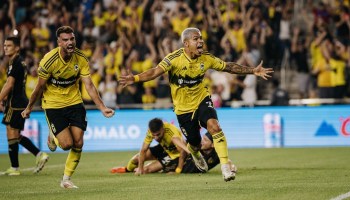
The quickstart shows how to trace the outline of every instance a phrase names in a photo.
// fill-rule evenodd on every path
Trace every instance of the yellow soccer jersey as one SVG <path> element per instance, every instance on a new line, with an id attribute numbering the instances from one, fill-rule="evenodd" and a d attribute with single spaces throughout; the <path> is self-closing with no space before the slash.
<path id="1" fill-rule="evenodd" d="M 220 59 L 207 52 L 205 52 L 199 57 L 195 59 L 191 59 L 188 55 L 186 55 L 183 48 L 182 48 L 167 55 L 158 65 L 168 72 L 169 76 L 169 81 L 171 89 L 171 93 L 173 101 L 175 113 L 178 115 L 195 111 L 201 102 L 205 97 L 209 95 L 208 89 L 203 81 L 205 74 L 208 69 L 214 69 L 218 71 L 222 71 L 225 67 L 226 63 Z"/>
<path id="2" fill-rule="evenodd" d="M 163 139 L 159 143 L 172 159 L 178 158 L 180 156 L 180 152 L 177 150 L 176 145 L 172 143 L 171 139 L 174 137 L 182 138 L 181 132 L 177 129 L 175 125 L 165 122 L 164 123 L 164 135 Z M 148 130 L 146 136 L 144 140 L 144 143 L 149 144 L 153 141 L 153 137 L 152 134 L 150 130 Z"/>
<path id="3" fill-rule="evenodd" d="M 90 75 L 89 65 L 88 61 L 86 57 L 80 50 L 76 48 L 74 53 L 70 61 L 65 62 L 59 52 L 60 48 L 61 47 L 57 47 L 46 54 L 39 64 L 38 73 L 39 77 L 47 80 L 46 87 L 43 93 L 42 102 L 42 109 L 55 108 L 61 108 L 80 103 L 82 103 L 82 99 L 81 94 L 79 88 L 79 81 L 80 77 L 86 77 Z"/>

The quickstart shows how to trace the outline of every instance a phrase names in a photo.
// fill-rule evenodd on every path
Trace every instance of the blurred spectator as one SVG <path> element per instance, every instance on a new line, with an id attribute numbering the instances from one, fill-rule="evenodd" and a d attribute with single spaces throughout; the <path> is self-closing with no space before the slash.
<path id="1" fill-rule="evenodd" d="M 159 109 L 160 108 L 168 108 L 172 107 L 171 100 L 170 86 L 169 85 L 168 75 L 169 74 L 165 73 L 157 79 L 157 87 L 155 88 L 156 94 L 156 105 L 155 107 Z"/>
<path id="2" fill-rule="evenodd" d="M 308 50 L 309 42 L 306 40 L 309 38 L 302 38 L 303 36 L 298 27 L 294 27 L 293 32 L 292 43 L 291 48 L 292 58 L 295 62 L 297 71 L 297 76 L 296 80 L 298 84 L 298 89 L 299 97 L 300 99 L 307 98 L 308 94 L 310 75 L 310 73 L 308 61 Z"/>
<path id="3" fill-rule="evenodd" d="M 153 105 L 156 101 L 156 97 L 153 93 L 153 88 L 149 87 L 145 87 L 144 91 L 146 92 L 142 95 L 142 97 L 143 109 L 147 110 L 148 109 L 152 109 L 153 107 Z"/>
<path id="4" fill-rule="evenodd" d="M 289 105 L 289 96 L 288 92 L 280 87 L 280 84 L 278 79 L 273 79 L 272 83 L 273 85 L 273 92 L 272 94 L 271 101 L 270 105 L 273 106 L 285 106 Z"/>
<path id="5" fill-rule="evenodd" d="M 99 90 L 102 99 L 106 106 L 110 107 L 111 108 L 116 108 L 117 106 L 117 82 L 115 76 L 116 75 L 109 74 L 107 72 L 104 78 L 102 78 L 101 82 L 98 87 L 98 92 Z"/>
<path id="6" fill-rule="evenodd" d="M 242 0 L 238 1 L 222 0 L 175 1 L 171 0 L 134 0 L 124 1 L 120 0 L 48 1 L 10 1 L 0 2 L 0 43 L 4 43 L 4 35 L 11 35 L 18 34 L 21 38 L 21 45 L 25 54 L 36 59 L 41 59 L 47 50 L 56 46 L 55 30 L 62 25 L 69 25 L 74 28 L 77 44 L 97 69 L 107 70 L 110 74 L 119 76 L 121 68 L 126 67 L 138 71 L 142 71 L 153 66 L 169 53 L 180 47 L 179 35 L 183 29 L 192 26 L 199 28 L 206 43 L 205 49 L 225 60 L 235 61 L 242 57 L 253 57 L 259 52 L 259 60 L 264 60 L 265 65 L 274 67 L 276 75 L 282 69 L 287 71 L 287 75 L 283 80 L 296 73 L 297 90 L 293 87 L 287 88 L 292 97 L 306 98 L 310 92 L 308 89 L 310 84 L 313 92 L 321 88 L 321 96 L 334 97 L 345 96 L 334 91 L 347 91 L 345 95 L 350 96 L 350 75 L 349 42 L 350 22 L 349 1 L 282 1 Z M 144 91 L 144 87 L 157 88 L 157 82 L 151 82 L 144 85 L 137 85 L 133 101 L 141 103 L 141 95 Z M 264 85 L 259 83 L 257 90 L 257 99 L 269 99 L 272 92 Z M 236 88 L 240 83 L 237 78 L 232 77 L 230 89 L 233 96 L 229 100 L 238 98 L 241 88 Z M 343 45 L 343 53 L 336 56 L 336 41 Z M 327 81 L 331 84 L 325 85 L 335 92 L 334 95 L 325 95 L 324 86 Z M 346 72 L 343 78 L 335 66 L 344 66 L 344 61 L 348 67 L 338 70 Z M 3 49 L 0 47 L 0 61 L 3 62 Z M 299 27 L 298 35 L 292 27 Z M 328 62 L 326 58 L 325 52 L 329 52 Z M 326 74 L 322 68 L 327 69 L 330 75 Z M 290 60 L 286 53 L 292 52 Z M 288 68 L 294 62 L 296 67 Z"/>

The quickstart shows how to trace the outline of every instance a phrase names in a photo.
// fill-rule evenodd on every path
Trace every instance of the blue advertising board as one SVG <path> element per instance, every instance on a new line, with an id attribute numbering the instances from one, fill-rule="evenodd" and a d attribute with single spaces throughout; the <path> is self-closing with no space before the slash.
<path id="1" fill-rule="evenodd" d="M 229 148 L 249 148 L 272 147 L 305 147 L 328 146 L 350 146 L 350 106 L 345 105 L 343 106 L 298 107 L 267 107 L 245 108 L 227 108 L 217 109 L 220 123 L 223 130 L 227 138 Z M 87 112 L 88 126 L 84 136 L 84 151 L 105 151 L 138 150 L 141 146 L 147 130 L 148 121 L 157 116 L 165 121 L 178 125 L 176 115 L 170 110 L 117 110 L 114 118 L 105 118 L 98 110 L 90 110 Z M 44 114 L 41 110 L 31 113 L 31 118 L 26 121 L 26 125 L 23 134 L 27 136 L 44 151 L 49 151 L 46 144 L 48 133 L 48 129 Z M 4 125 L 0 125 L 0 153 L 7 153 L 7 148 L 6 129 Z M 24 152 L 22 148 L 20 152 Z"/>

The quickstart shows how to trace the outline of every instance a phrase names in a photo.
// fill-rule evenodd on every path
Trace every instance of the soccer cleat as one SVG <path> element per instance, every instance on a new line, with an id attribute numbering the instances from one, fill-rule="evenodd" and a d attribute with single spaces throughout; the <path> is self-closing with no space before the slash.
<path id="1" fill-rule="evenodd" d="M 195 155 L 191 154 L 194 162 L 197 168 L 202 172 L 207 172 L 208 170 L 208 166 L 204 158 L 200 152 L 198 152 L 199 156 L 197 158 Z"/>
<path id="2" fill-rule="evenodd" d="M 235 173 L 237 173 L 238 168 L 237 170 L 237 168 L 238 167 L 233 164 L 231 164 L 231 171 Z"/>
<path id="3" fill-rule="evenodd" d="M 48 147 L 50 150 L 50 151 L 54 152 L 56 150 L 57 146 L 54 140 L 54 136 L 52 134 L 50 130 L 47 143 Z"/>
<path id="4" fill-rule="evenodd" d="M 60 185 L 62 188 L 71 189 L 77 189 L 79 188 L 75 185 L 74 184 L 71 180 L 62 180 L 60 184 Z"/>
<path id="5" fill-rule="evenodd" d="M 16 176 L 21 174 L 18 167 L 17 169 L 12 167 L 11 167 L 6 170 L 6 171 L 1 173 L 1 175 Z"/>
<path id="6" fill-rule="evenodd" d="M 127 167 L 115 167 L 111 169 L 110 172 L 114 174 L 115 173 L 124 173 L 128 172 L 126 168 Z"/>
<path id="7" fill-rule="evenodd" d="M 226 180 L 226 182 L 229 181 L 236 179 L 235 178 L 236 173 L 233 170 L 232 172 L 229 164 L 222 164 L 221 166 L 222 174 L 225 182 Z"/>
<path id="8" fill-rule="evenodd" d="M 44 152 L 40 152 L 39 155 L 36 156 L 36 167 L 33 172 L 35 173 L 39 173 L 41 171 L 48 160 L 49 158 L 48 154 Z"/>

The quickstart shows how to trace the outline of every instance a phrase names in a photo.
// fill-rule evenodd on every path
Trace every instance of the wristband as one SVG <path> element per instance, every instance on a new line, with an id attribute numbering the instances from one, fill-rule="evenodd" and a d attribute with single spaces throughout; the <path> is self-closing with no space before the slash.
<path id="1" fill-rule="evenodd" d="M 134 82 L 139 82 L 139 75 L 135 75 L 133 76 L 134 78 Z"/>
<path id="2" fill-rule="evenodd" d="M 175 171 L 177 173 L 181 173 L 182 169 L 178 167 L 177 167 Z"/>

